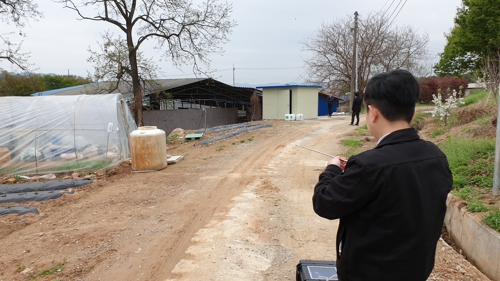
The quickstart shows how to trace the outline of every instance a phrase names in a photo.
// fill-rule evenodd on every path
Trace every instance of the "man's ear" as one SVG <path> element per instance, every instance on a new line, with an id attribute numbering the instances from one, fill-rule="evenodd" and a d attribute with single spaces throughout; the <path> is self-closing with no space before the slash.
<path id="1" fill-rule="evenodd" d="M 380 113 L 379 112 L 377 108 L 372 105 L 368 105 L 367 108 L 367 112 L 368 116 L 370 119 L 371 123 L 374 123 L 378 118 Z"/>

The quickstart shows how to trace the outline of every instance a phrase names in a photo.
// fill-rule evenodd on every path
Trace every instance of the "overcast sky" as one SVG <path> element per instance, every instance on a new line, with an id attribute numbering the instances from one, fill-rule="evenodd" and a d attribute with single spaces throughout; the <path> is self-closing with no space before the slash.
<path id="1" fill-rule="evenodd" d="M 222 46 L 225 51 L 223 55 L 211 55 L 211 68 L 217 70 L 212 77 L 229 85 L 233 85 L 233 77 L 237 85 L 264 85 L 271 84 L 304 83 L 308 77 L 304 62 L 310 55 L 300 50 L 304 47 L 301 43 L 316 33 L 321 24 L 352 15 L 356 11 L 361 15 L 387 10 L 394 20 L 394 25 L 410 25 L 420 32 L 429 34 L 428 48 L 436 63 L 438 53 L 442 52 L 446 41 L 444 35 L 451 30 L 457 7 L 461 4 L 461 0 L 300 0 L 234 0 L 232 17 L 238 24 L 229 36 L 230 42 Z M 76 13 L 68 9 L 63 9 L 63 5 L 47 0 L 35 0 L 44 14 L 44 18 L 37 22 L 31 22 L 23 30 L 26 34 L 25 38 L 11 36 L 12 41 L 24 40 L 22 52 L 31 52 L 30 62 L 36 65 L 37 73 L 69 74 L 87 77 L 87 71 L 92 71 L 91 65 L 87 62 L 89 45 L 95 51 L 101 34 L 112 26 L 107 23 L 98 23 L 77 20 Z M 160 65 L 163 74 L 161 78 L 183 78 L 194 77 L 190 67 L 185 67 L 182 71 L 163 61 Z M 159 57 L 155 50 L 147 50 L 145 57 Z M 11 67 L 4 62 L 0 62 L 0 67 L 10 71 Z M 196 3 L 202 0 L 192 0 Z M 233 76 L 233 64 L 235 69 Z"/>

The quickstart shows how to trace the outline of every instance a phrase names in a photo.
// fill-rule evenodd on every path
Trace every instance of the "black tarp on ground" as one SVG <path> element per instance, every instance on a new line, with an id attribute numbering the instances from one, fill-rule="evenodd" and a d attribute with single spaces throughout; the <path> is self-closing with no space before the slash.
<path id="1" fill-rule="evenodd" d="M 23 184 L 17 184 L 13 185 L 5 184 L 0 184 L 0 203 L 18 203 L 32 201 L 40 202 L 61 197 L 64 194 L 72 194 L 75 192 L 66 190 L 66 189 L 85 185 L 92 183 L 94 179 L 70 179 L 66 180 L 62 180 L 42 182 L 38 182 Z M 39 214 L 36 208 L 21 206 L 13 206 L 11 207 L 0 207 L 0 216 L 6 214 L 16 214 L 23 215 L 27 213 L 32 213 Z"/>
<path id="2" fill-rule="evenodd" d="M 29 192 L 9 193 L 0 195 L 0 203 L 6 203 L 11 202 L 18 203 L 32 201 L 38 201 L 36 202 L 44 201 L 61 197 L 64 194 L 73 194 L 74 192 L 63 190 L 52 190 L 48 191 L 35 191 Z"/>
<path id="3" fill-rule="evenodd" d="M 84 185 L 91 184 L 93 181 L 93 179 L 69 179 L 67 180 L 58 180 L 54 181 L 38 182 L 22 184 L 16 184 L 12 185 L 8 184 L 0 184 L 0 195 L 11 193 L 38 191 L 61 190 L 73 187 L 83 186 Z"/>
<path id="4" fill-rule="evenodd" d="M 33 207 L 23 206 L 15 206 L 13 207 L 0 207 L 0 216 L 8 214 L 14 214 L 23 215 L 29 213 L 33 213 L 38 215 L 39 213 L 37 209 Z"/>

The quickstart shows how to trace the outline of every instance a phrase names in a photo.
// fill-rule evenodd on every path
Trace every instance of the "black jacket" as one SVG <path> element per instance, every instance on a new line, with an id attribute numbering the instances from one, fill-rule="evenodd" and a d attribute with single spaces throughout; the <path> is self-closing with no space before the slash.
<path id="1" fill-rule="evenodd" d="M 312 206 L 317 214 L 328 219 L 341 219 L 337 236 L 337 264 L 340 280 L 345 281 L 371 280 L 398 281 L 426 280 L 433 268 L 437 241 L 441 234 L 446 208 L 446 199 L 452 185 L 452 176 L 446 157 L 436 145 L 420 139 L 415 129 L 404 129 L 392 133 L 385 137 L 377 147 L 350 158 L 343 174 L 338 166 L 330 165 L 320 174 L 319 181 L 315 187 Z"/>
<path id="2" fill-rule="evenodd" d="M 337 99 L 333 96 L 328 96 L 327 98 L 327 102 L 329 105 L 333 105 L 335 103 L 335 99 Z"/>
<path id="3" fill-rule="evenodd" d="M 353 101 L 352 110 L 354 112 L 360 112 L 361 110 L 362 102 L 362 98 L 359 97 L 355 97 Z"/>

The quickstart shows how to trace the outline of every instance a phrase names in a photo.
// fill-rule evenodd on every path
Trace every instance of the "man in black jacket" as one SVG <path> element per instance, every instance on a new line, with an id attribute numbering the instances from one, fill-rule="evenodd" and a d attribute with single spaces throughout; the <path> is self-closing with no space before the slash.
<path id="1" fill-rule="evenodd" d="M 327 99 L 328 110 L 328 114 L 330 118 L 332 116 L 333 108 L 335 102 L 335 98 L 332 93 L 329 93 L 329 95 Z"/>
<path id="2" fill-rule="evenodd" d="M 417 133 L 410 125 L 419 93 L 419 86 L 412 74 L 404 70 L 397 70 L 380 74 L 370 79 L 365 92 L 365 102 L 367 106 L 366 122 L 369 131 L 379 142 L 375 148 L 351 157 L 347 162 L 341 156 L 331 159 L 315 187 L 313 198 L 314 211 L 320 216 L 331 220 L 341 218 L 337 236 L 337 269 L 340 280 L 345 281 L 377 280 L 392 281 L 422 281 L 427 279 L 433 269 L 436 247 L 442 229 L 446 207 L 446 199 L 452 185 L 452 176 L 446 157 L 436 145 L 419 138 Z"/>
<path id="3" fill-rule="evenodd" d="M 351 121 L 350 125 L 354 125 L 358 126 L 359 124 L 359 115 L 361 110 L 362 102 L 362 97 L 361 99 L 360 94 L 357 90 L 355 93 L 355 97 L 353 101 L 353 104 L 351 110 L 352 110 Z M 354 124 L 354 119 L 356 116 L 356 124 Z"/>

